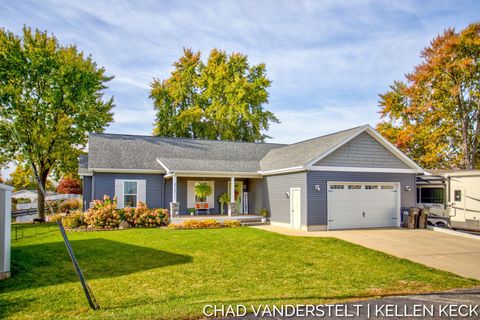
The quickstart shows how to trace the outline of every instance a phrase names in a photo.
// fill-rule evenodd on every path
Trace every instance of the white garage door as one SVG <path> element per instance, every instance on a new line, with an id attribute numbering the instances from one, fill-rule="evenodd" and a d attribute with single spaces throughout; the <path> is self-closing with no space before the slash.
<path id="1" fill-rule="evenodd" d="M 327 184 L 328 192 L 327 202 L 328 210 L 328 229 L 372 228 L 377 227 L 394 227 L 398 226 L 399 220 L 399 183 L 358 183 L 330 182 Z"/>

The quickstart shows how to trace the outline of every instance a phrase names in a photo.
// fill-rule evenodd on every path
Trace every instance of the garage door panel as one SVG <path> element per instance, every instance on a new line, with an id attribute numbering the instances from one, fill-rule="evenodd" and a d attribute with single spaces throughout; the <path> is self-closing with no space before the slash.
<path id="1" fill-rule="evenodd" d="M 363 228 L 376 227 L 388 227 L 397 226 L 398 220 L 398 190 L 396 184 L 364 183 L 336 183 L 330 182 L 328 185 L 328 194 L 327 198 L 328 204 L 328 223 L 329 229 Z"/>

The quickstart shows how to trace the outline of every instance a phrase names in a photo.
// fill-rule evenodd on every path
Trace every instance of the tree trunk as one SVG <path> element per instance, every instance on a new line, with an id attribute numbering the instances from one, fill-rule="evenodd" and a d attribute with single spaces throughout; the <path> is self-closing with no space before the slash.
<path id="1" fill-rule="evenodd" d="M 462 145 L 463 157 L 464 169 L 470 170 L 474 168 L 473 167 L 471 156 L 470 153 L 471 151 L 469 147 L 468 138 L 468 130 L 469 122 L 468 115 L 467 115 L 463 117 L 462 122 Z"/>
<path id="2" fill-rule="evenodd" d="M 45 196 L 42 192 L 37 182 L 37 206 L 38 214 L 40 218 L 45 219 Z M 40 183 L 44 191 L 46 192 L 46 183 L 48 175 L 48 171 L 43 170 L 39 173 L 39 177 Z"/>

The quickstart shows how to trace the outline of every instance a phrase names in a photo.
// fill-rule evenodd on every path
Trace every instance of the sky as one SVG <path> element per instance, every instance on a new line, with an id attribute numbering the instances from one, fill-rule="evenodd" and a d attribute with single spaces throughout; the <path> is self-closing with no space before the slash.
<path id="1" fill-rule="evenodd" d="M 114 121 L 105 131 L 110 133 L 151 134 L 155 115 L 149 95 L 150 84 L 154 78 L 165 79 L 169 77 L 173 64 L 181 55 L 184 47 L 201 51 L 205 59 L 212 48 L 247 54 L 251 64 L 266 63 L 268 77 L 272 82 L 267 108 L 276 114 L 282 123 L 272 125 L 267 134 L 273 137 L 268 142 L 290 143 L 365 124 L 374 125 L 379 122 L 378 94 L 386 92 L 394 80 L 400 80 L 420 62 L 420 51 L 429 44 L 430 40 L 446 28 L 453 27 L 459 30 L 471 23 L 480 20 L 480 1 L 369 1 L 326 1 L 266 1 L 262 0 L 246 1 L 101 1 L 57 1 L 1 0 L 0 5 L 0 26 L 18 34 L 25 25 L 52 33 L 65 45 L 74 44 L 106 69 L 107 74 L 115 77 L 108 85 L 107 96 L 115 96 Z"/>

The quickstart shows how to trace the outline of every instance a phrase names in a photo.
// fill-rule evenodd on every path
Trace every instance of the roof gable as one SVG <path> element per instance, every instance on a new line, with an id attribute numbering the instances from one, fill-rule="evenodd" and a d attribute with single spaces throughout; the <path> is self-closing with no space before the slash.
<path id="1" fill-rule="evenodd" d="M 384 146 L 375 139 L 367 132 L 364 131 L 357 136 L 341 146 L 333 152 L 315 163 L 314 166 L 330 166 L 353 167 L 388 168 L 409 169 L 410 167 Z"/>

